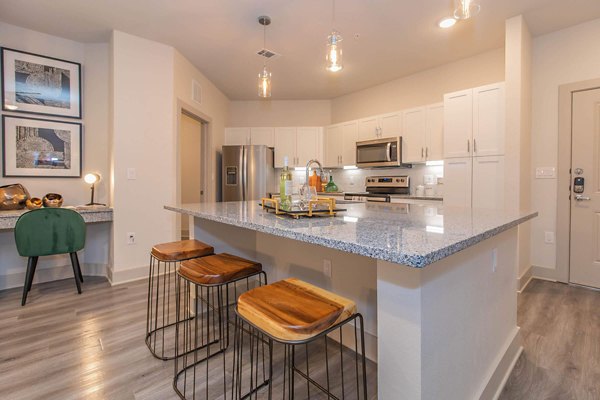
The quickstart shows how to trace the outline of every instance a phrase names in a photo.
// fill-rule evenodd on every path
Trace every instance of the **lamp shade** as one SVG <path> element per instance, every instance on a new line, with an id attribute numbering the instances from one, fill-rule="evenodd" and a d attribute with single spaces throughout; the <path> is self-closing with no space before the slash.
<path id="1" fill-rule="evenodd" d="M 85 175 L 84 180 L 86 183 L 90 184 L 94 184 L 100 180 L 100 175 L 96 173 L 89 173 Z"/>

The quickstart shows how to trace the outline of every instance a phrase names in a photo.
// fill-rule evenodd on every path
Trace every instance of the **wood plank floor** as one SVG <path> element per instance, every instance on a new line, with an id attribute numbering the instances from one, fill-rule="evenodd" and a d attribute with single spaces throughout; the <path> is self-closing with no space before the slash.
<path id="1" fill-rule="evenodd" d="M 571 400 L 600 400 L 600 291 L 539 280 L 533 280 L 519 297 L 518 320 L 524 340 L 524 350 L 515 367 L 500 398 L 502 400 L 535 400 L 540 399 Z"/>
<path id="2" fill-rule="evenodd" d="M 20 306 L 21 289 L 11 289 L 0 292 L 0 398 L 13 400 L 46 399 L 137 399 L 158 400 L 178 398 L 172 387 L 173 361 L 164 362 L 152 357 L 144 342 L 146 318 L 147 281 L 143 280 L 113 287 L 103 278 L 86 277 L 82 295 L 77 295 L 73 279 L 34 285 L 28 297 L 28 304 L 24 307 Z M 376 399 L 376 365 L 368 362 L 369 398 Z M 228 351 L 226 364 L 230 365 L 232 355 Z M 311 354 L 319 355 L 319 349 L 312 349 Z M 283 380 L 277 375 L 281 369 L 276 372 L 275 382 Z M 282 357 L 282 352 L 274 356 L 275 361 Z M 300 366 L 303 361 L 300 356 L 297 360 Z M 223 398 L 215 394 L 214 399 Z"/>

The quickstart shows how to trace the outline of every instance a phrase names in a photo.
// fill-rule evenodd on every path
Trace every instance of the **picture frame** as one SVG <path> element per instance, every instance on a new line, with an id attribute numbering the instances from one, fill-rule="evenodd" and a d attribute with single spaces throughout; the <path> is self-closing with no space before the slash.
<path id="1" fill-rule="evenodd" d="M 69 61 L 3 47 L 0 50 L 2 86 L 2 109 L 5 111 L 36 114 L 77 119 L 81 119 L 81 64 Z"/>
<path id="2" fill-rule="evenodd" d="M 2 169 L 3 177 L 56 177 L 61 178 L 70 177 L 77 178 L 81 177 L 82 163 L 82 123 L 4 115 L 2 115 Z"/>

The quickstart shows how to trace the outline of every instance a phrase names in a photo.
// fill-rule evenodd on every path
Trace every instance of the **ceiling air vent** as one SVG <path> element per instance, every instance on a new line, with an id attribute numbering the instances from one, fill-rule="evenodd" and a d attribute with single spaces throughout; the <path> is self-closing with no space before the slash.
<path id="1" fill-rule="evenodd" d="M 202 104 L 202 90 L 200 85 L 197 81 L 193 80 L 192 81 L 192 97 L 193 101 L 198 102 L 196 103 Z"/>
<path id="2" fill-rule="evenodd" d="M 256 54 L 267 59 L 272 59 L 280 57 L 281 55 L 270 50 L 266 49 L 260 49 Z"/>

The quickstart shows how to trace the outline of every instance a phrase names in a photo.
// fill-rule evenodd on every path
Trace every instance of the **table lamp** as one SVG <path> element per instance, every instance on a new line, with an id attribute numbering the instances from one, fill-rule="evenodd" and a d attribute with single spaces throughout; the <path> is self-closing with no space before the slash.
<path id="1" fill-rule="evenodd" d="M 87 206 L 100 205 L 105 206 L 105 204 L 100 203 L 96 203 L 94 202 L 94 198 L 95 184 L 100 181 L 101 177 L 98 173 L 89 173 L 85 175 L 84 180 L 87 183 L 91 185 L 91 199 L 90 203 L 86 204 Z"/>

